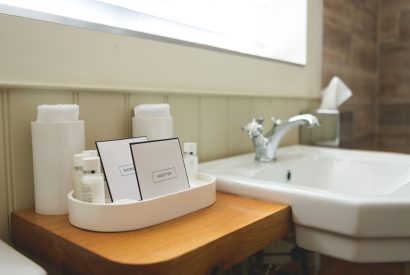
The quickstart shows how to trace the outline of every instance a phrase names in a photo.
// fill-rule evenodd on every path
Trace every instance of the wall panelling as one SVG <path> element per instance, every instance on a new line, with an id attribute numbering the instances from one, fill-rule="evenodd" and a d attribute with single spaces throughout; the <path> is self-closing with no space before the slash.
<path id="1" fill-rule="evenodd" d="M 200 162 L 253 151 L 251 142 L 245 133 L 241 131 L 241 127 L 250 121 L 253 117 L 264 116 L 266 132 L 271 126 L 269 117 L 274 116 L 285 119 L 318 104 L 317 100 L 267 97 L 234 96 L 222 95 L 205 95 L 171 94 L 147 92 L 148 93 L 70 90 L 62 90 L 19 88 L 1 89 L 0 139 L 0 238 L 7 240 L 9 235 L 8 220 L 8 214 L 14 210 L 34 207 L 34 195 L 30 122 L 36 120 L 36 107 L 41 104 L 65 104 L 76 103 L 80 105 L 80 118 L 86 121 L 86 145 L 87 149 L 95 148 L 95 140 L 126 138 L 131 136 L 131 118 L 134 106 L 144 103 L 161 103 L 168 102 L 171 106 L 171 113 L 174 119 L 174 135 L 180 137 L 181 143 L 192 141 L 198 143 Z M 282 145 L 298 143 L 298 130 L 292 130 L 283 140 Z"/>

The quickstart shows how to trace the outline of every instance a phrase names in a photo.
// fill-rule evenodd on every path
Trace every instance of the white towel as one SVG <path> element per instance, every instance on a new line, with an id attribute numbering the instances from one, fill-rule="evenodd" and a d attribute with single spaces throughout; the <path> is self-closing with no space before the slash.
<path id="1" fill-rule="evenodd" d="M 143 104 L 136 106 L 134 109 L 134 114 L 136 118 L 160 117 L 169 117 L 170 115 L 170 108 L 169 104 Z"/>
<path id="2" fill-rule="evenodd" d="M 56 105 L 39 105 L 37 108 L 37 122 L 62 122 L 79 121 L 79 106 L 75 104 L 58 104 Z"/>

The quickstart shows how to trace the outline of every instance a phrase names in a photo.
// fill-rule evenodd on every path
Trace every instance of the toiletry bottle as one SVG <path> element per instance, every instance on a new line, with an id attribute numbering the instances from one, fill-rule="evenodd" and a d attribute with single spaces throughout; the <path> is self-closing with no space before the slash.
<path id="1" fill-rule="evenodd" d="M 105 178 L 104 179 L 105 201 L 107 202 L 111 202 L 111 198 L 109 193 L 108 184 Z M 87 154 L 91 157 L 99 157 L 98 151 L 96 150 L 85 150 L 81 152 Z M 100 165 L 100 169 L 96 172 L 98 173 L 102 172 L 101 167 Z"/>
<path id="2" fill-rule="evenodd" d="M 98 157 L 99 155 L 98 156 L 98 151 L 96 150 L 84 150 L 80 153 L 87 154 L 91 157 Z"/>
<path id="3" fill-rule="evenodd" d="M 196 143 L 184 143 L 184 159 L 185 167 L 187 172 L 188 180 L 197 180 L 198 166 L 197 146 Z"/>
<path id="4" fill-rule="evenodd" d="M 96 150 L 84 150 L 80 153 L 85 154 L 86 154 L 90 157 L 99 157 L 98 151 Z M 97 173 L 101 173 L 101 165 L 100 168 L 97 172 Z"/>
<path id="5" fill-rule="evenodd" d="M 73 155 L 74 168 L 73 171 L 72 176 L 74 192 L 74 196 L 76 199 L 83 200 L 83 198 L 81 190 L 81 179 L 83 172 L 83 158 L 88 157 L 89 155 L 85 153 L 80 153 L 82 154 L 77 154 Z"/>
<path id="6" fill-rule="evenodd" d="M 81 189 L 83 196 L 83 200 L 87 202 L 94 203 L 105 203 L 104 180 L 104 178 L 102 174 L 98 172 L 100 169 L 100 157 L 84 157 L 83 160 L 83 173 L 81 179 Z"/>

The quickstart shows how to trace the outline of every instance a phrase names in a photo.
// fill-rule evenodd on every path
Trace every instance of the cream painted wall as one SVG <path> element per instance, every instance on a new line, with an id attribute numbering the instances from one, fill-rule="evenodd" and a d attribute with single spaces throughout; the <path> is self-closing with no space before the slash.
<path id="1" fill-rule="evenodd" d="M 45 22 L 0 14 L 0 35 L 2 44 L 0 54 L 1 63 L 0 70 L 0 83 L 9 87 L 15 85 L 19 86 L 23 85 L 31 87 L 86 88 L 113 91 L 162 91 L 168 93 L 217 93 L 292 97 L 317 98 L 320 92 L 322 8 L 322 0 L 308 0 L 308 28 L 307 63 L 305 67 L 281 62 L 194 47 L 173 44 L 136 37 L 131 37 Z"/>
<path id="2" fill-rule="evenodd" d="M 239 128 L 256 116 L 286 118 L 318 105 L 317 99 L 320 85 L 321 19 L 322 1 L 309 0 L 308 55 L 308 65 L 304 67 L 290 64 L 178 45 L 132 37 L 127 37 L 9 16 L 0 15 L 1 60 L 0 75 L 0 238 L 9 240 L 9 213 L 15 210 L 34 207 L 32 159 L 30 124 L 36 117 L 36 106 L 40 104 L 75 103 L 80 104 L 80 117 L 86 121 L 86 146 L 90 149 L 94 147 L 94 141 L 108 139 L 129 137 L 131 133 L 131 115 L 134 106 L 143 103 L 168 102 L 171 106 L 175 134 L 182 142 L 193 141 L 199 144 L 200 162 L 251 151 L 251 144 L 246 135 Z M 298 131 L 293 129 L 285 138 L 282 145 L 298 143 Z"/>
<path id="3" fill-rule="evenodd" d="M 7 185 L 6 164 L 6 158 L 4 128 L 4 114 L 6 110 L 5 108 L 6 102 L 4 102 L 4 94 L 2 90 L 0 90 L 0 104 L 1 108 L 0 115 L 0 239 L 8 239 L 8 202 Z"/>

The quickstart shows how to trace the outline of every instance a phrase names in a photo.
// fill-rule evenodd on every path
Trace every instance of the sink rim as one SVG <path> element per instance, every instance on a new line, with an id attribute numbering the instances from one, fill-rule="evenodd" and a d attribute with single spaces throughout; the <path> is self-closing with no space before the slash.
<path id="1" fill-rule="evenodd" d="M 311 151 L 316 150 L 322 153 L 342 153 L 344 156 L 348 154 L 359 154 L 368 157 L 377 155 L 378 158 L 384 157 L 393 158 L 394 160 L 401 159 L 409 161 L 410 155 L 397 153 L 368 151 L 336 148 L 326 148 L 301 145 L 294 145 L 290 146 L 279 148 L 278 153 L 279 162 L 257 163 L 254 159 L 254 153 L 243 154 L 215 160 L 202 163 L 199 164 L 199 169 L 204 171 L 213 170 L 213 173 L 221 179 L 231 178 L 238 182 L 252 182 L 249 184 L 259 185 L 274 184 L 269 187 L 287 190 L 288 189 L 296 190 L 298 192 L 306 193 L 317 196 L 331 196 L 336 200 L 342 200 L 363 205 L 377 203 L 409 203 L 408 194 L 396 192 L 408 184 L 410 185 L 410 179 L 395 190 L 385 194 L 369 195 L 343 194 L 330 190 L 322 188 L 310 186 L 299 185 L 291 183 L 286 183 L 278 181 L 272 181 L 254 178 L 249 178 L 243 175 L 236 175 L 232 173 L 222 172 L 219 171 L 215 172 L 214 166 L 218 166 L 227 161 L 240 161 L 245 160 L 250 163 L 254 163 L 258 166 L 266 166 L 278 164 L 282 166 L 283 162 L 279 159 L 290 150 L 307 150 Z M 287 160 L 284 162 L 289 162 L 292 160 Z"/>
<path id="2" fill-rule="evenodd" d="M 402 228 L 388 229 L 377 222 L 374 216 L 375 211 L 384 213 L 383 219 L 396 223 L 400 221 L 395 212 L 397 208 L 407 210 L 403 213 L 410 215 L 410 201 L 408 197 L 392 194 L 371 197 L 367 196 L 351 196 L 335 193 L 312 187 L 289 185 L 278 183 L 274 185 L 266 185 L 268 181 L 252 179 L 237 176 L 227 175 L 212 172 L 212 167 L 219 166 L 225 161 L 229 161 L 236 158 L 250 157 L 252 154 L 241 155 L 208 162 L 200 164 L 200 170 L 212 174 L 216 177 L 217 187 L 218 191 L 226 192 L 257 199 L 290 205 L 292 208 L 292 213 L 295 224 L 312 227 L 354 237 L 410 237 L 410 221 Z M 284 147 L 279 149 L 279 155 L 289 149 L 296 149 L 333 150 L 357 153 L 378 154 L 410 158 L 405 154 L 371 152 L 341 149 L 318 148 L 309 146 L 293 145 L 295 146 Z M 308 203 L 309 207 L 318 211 L 333 210 L 337 212 L 345 218 L 349 218 L 351 222 L 339 223 L 335 217 L 328 213 L 322 217 L 313 216 L 305 211 Z M 369 227 L 367 223 L 379 225 L 375 227 Z"/>
<path id="3" fill-rule="evenodd" d="M 200 170 L 215 175 L 217 180 L 217 190 L 271 202 L 290 205 L 296 232 L 296 243 L 306 249 L 349 261 L 365 263 L 386 262 L 397 262 L 410 261 L 410 231 L 410 213 L 410 206 L 409 193 L 404 193 L 407 197 L 391 193 L 386 195 L 370 196 L 349 196 L 326 191 L 320 188 L 283 184 L 267 185 L 265 181 L 251 179 L 244 177 L 236 177 L 233 181 L 232 176 L 213 173 L 212 166 L 219 166 L 225 161 L 241 157 L 253 159 L 253 154 L 245 154 L 200 164 Z M 279 159 L 281 153 L 291 148 L 308 149 L 331 151 L 370 155 L 375 155 L 410 160 L 410 155 L 393 153 L 361 151 L 357 150 L 321 148 L 308 146 L 296 145 L 279 149 Z M 385 251 L 390 251 L 386 256 Z M 393 224 L 399 226 L 389 226 Z"/>

